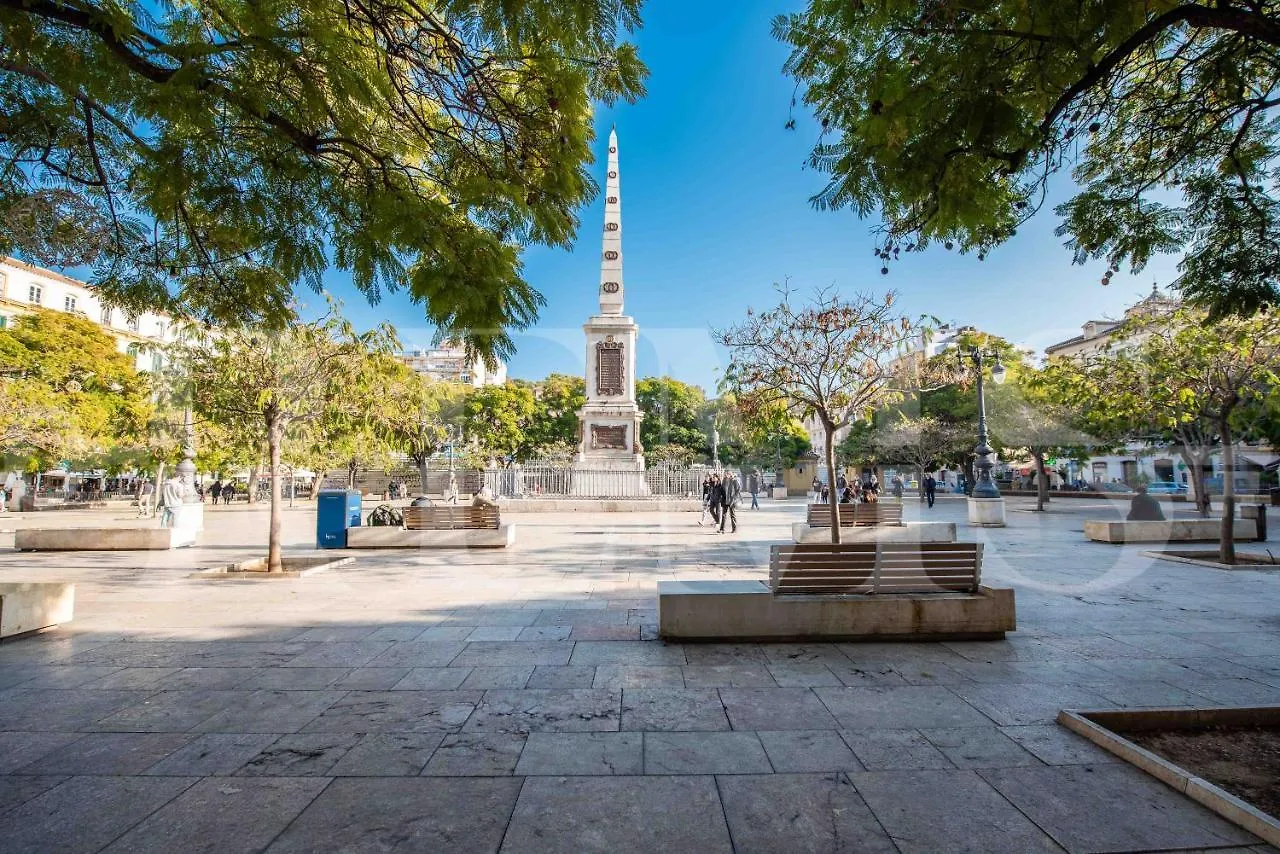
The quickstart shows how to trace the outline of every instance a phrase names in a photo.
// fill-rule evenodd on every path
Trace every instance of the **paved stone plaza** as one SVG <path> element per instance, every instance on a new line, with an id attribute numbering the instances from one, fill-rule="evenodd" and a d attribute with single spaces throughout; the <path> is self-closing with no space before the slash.
<path id="1" fill-rule="evenodd" d="M 1140 547 L 1086 543 L 1081 530 L 1084 518 L 1115 518 L 1116 508 L 1099 501 L 1056 501 L 1050 514 L 1025 512 L 1030 503 L 1011 499 L 1008 529 L 960 532 L 987 542 L 986 581 L 1017 587 L 1019 630 L 1006 641 L 932 644 L 665 645 L 655 639 L 657 580 L 767 576 L 767 544 L 784 541 L 803 510 L 800 500 L 740 513 L 740 534 L 720 536 L 696 525 L 696 514 L 569 514 L 516 516 L 518 544 L 504 551 L 364 553 L 354 564 L 306 579 L 271 582 L 200 582 L 189 571 L 259 554 L 265 539 L 266 513 L 237 507 L 211 509 L 202 547 L 169 553 L 0 554 L 0 579 L 77 581 L 77 621 L 49 634 L 0 644 L 0 849 L 6 852 L 621 851 L 1066 851 L 1267 850 L 1246 834 L 1053 723 L 1059 708 L 1280 703 L 1280 572 L 1225 572 L 1145 558 Z M 124 510 L 0 517 L 0 526 L 127 524 Z M 315 515 L 302 509 L 286 512 L 286 540 L 294 552 L 311 548 Z M 963 522 L 964 504 L 944 499 L 926 518 Z"/>

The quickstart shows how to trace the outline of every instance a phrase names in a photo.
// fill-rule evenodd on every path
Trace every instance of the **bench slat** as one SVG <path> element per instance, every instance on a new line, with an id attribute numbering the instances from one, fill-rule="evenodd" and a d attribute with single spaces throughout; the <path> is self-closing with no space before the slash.
<path id="1" fill-rule="evenodd" d="M 495 529 L 500 526 L 500 517 L 499 508 L 495 507 L 449 506 L 433 507 L 406 507 L 402 513 L 405 530 L 442 530 Z"/>
<path id="2" fill-rule="evenodd" d="M 982 545 L 975 543 L 855 543 L 851 544 L 804 544 L 772 546 L 770 558 L 770 584 L 774 594 L 841 594 L 959 592 L 975 591 L 980 583 Z"/>

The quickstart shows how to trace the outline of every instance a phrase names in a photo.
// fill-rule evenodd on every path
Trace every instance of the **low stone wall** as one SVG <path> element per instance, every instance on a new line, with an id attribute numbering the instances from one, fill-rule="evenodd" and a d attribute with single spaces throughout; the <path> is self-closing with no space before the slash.
<path id="1" fill-rule="evenodd" d="M 870 542 L 918 543 L 947 543 L 956 541 L 956 524 L 949 522 L 914 522 L 903 525 L 853 527 L 844 525 L 841 529 L 841 541 L 845 543 Z M 811 527 L 806 523 L 798 522 L 792 524 L 792 537 L 794 543 L 830 543 L 831 527 Z"/>
<path id="2" fill-rule="evenodd" d="M 1220 540 L 1221 519 L 1193 519 L 1187 520 L 1144 521 L 1110 521 L 1090 520 L 1084 521 L 1084 533 L 1088 539 L 1097 542 L 1117 544 L 1128 543 L 1205 542 L 1216 542 Z M 1257 524 L 1254 520 L 1236 519 L 1233 528 L 1235 538 L 1240 541 L 1252 541 L 1257 539 Z"/>
<path id="3" fill-rule="evenodd" d="M 515 541 L 516 525 L 502 524 L 496 529 L 418 530 L 407 530 L 403 528 L 386 526 L 364 526 L 347 529 L 347 549 L 469 548 L 504 548 L 512 545 Z"/>
<path id="4" fill-rule="evenodd" d="M 103 528 L 81 527 L 77 528 L 51 528 L 18 530 L 15 535 L 15 549 L 25 551 L 105 551 L 128 550 L 164 550 L 194 545 L 197 533 L 189 528 Z"/>
<path id="5" fill-rule="evenodd" d="M 691 641 L 769 641 L 815 639 L 834 640 L 884 640 L 998 639 L 1016 628 L 1014 590 L 981 587 L 977 594 L 889 594 L 858 596 L 774 596 L 764 581 L 726 580 L 722 581 L 659 581 L 658 632 L 665 639 Z"/>
<path id="6" fill-rule="evenodd" d="M 73 618 L 75 585 L 67 583 L 41 582 L 29 583 L 18 582 L 14 583 L 0 583 L 0 638 L 16 636 L 70 622 Z"/>
<path id="7" fill-rule="evenodd" d="M 688 499 L 676 498 L 666 499 L 652 498 L 646 499 L 528 498 L 524 499 L 504 498 L 499 504 L 502 513 L 595 512 L 700 512 L 702 502 L 696 498 Z"/>

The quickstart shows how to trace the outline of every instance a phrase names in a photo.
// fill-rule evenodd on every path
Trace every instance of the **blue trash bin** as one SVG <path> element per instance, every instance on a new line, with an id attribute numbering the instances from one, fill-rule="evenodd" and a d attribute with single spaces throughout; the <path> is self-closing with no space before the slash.
<path id="1" fill-rule="evenodd" d="M 361 495 L 359 491 L 351 490 L 323 490 L 318 493 L 317 502 L 317 548 L 345 548 L 347 544 L 347 528 L 361 526 Z"/>

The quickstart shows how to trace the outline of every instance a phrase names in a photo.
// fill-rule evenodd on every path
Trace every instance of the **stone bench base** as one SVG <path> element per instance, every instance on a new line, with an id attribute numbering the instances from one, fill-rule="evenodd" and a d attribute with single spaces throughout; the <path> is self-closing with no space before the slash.
<path id="1" fill-rule="evenodd" d="M 0 638 L 6 638 L 41 630 L 73 621 L 75 584 L 46 582 L 30 583 L 0 583 Z"/>
<path id="2" fill-rule="evenodd" d="M 17 531 L 15 535 L 15 549 L 33 551 L 163 550 L 194 545 L 197 531 L 190 528 L 85 528 L 44 529 L 29 529 Z"/>
<path id="3" fill-rule="evenodd" d="M 1084 533 L 1089 540 L 1111 544 L 1134 543 L 1200 542 L 1218 542 L 1220 537 L 1221 523 L 1220 519 L 1197 519 L 1191 520 L 1139 521 L 1109 521 L 1089 520 L 1084 522 Z M 1240 541 L 1253 541 L 1257 539 L 1257 525 L 1255 521 L 1239 519 L 1234 521 L 1234 537 Z"/>
<path id="4" fill-rule="evenodd" d="M 948 522 L 919 522 L 893 526 L 871 526 L 857 527 L 845 526 L 841 528 L 841 541 L 847 543 L 863 542 L 926 543 L 947 543 L 956 541 L 956 524 Z M 830 527 L 812 527 L 802 522 L 792 524 L 792 537 L 794 543 L 829 543 L 831 535 Z"/>
<path id="5" fill-rule="evenodd" d="M 364 526 L 347 529 L 347 549 L 415 548 L 503 548 L 513 545 L 517 526 L 510 524 L 502 524 L 496 529 L 414 530 L 385 526 Z"/>
<path id="6" fill-rule="evenodd" d="M 765 582 L 748 580 L 658 582 L 659 635 L 669 640 L 764 641 L 816 639 L 833 640 L 907 640 L 998 639 L 1016 628 L 1014 590 L 981 587 L 978 594 L 886 594 L 867 596 L 774 596 Z"/>

